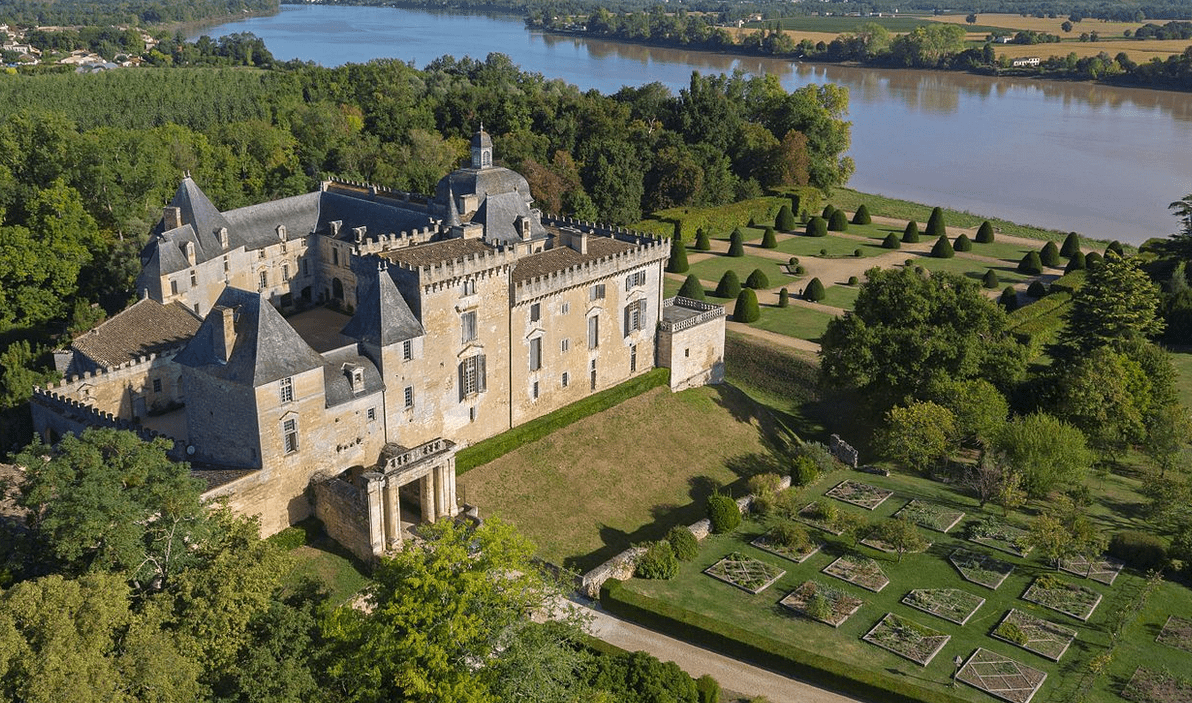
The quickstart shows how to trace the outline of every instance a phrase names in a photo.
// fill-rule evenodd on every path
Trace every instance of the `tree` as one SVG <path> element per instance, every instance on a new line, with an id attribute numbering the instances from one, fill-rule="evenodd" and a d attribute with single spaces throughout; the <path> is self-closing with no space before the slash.
<path id="1" fill-rule="evenodd" d="M 805 289 L 804 294 L 805 299 L 812 302 L 818 302 L 826 297 L 826 292 L 822 283 L 818 277 L 811 279 Z"/>
<path id="2" fill-rule="evenodd" d="M 1072 557 L 1085 557 L 1091 564 L 1104 550 L 1108 542 L 1082 508 L 1066 495 L 1060 494 L 1051 497 L 1042 513 L 1032 520 L 1024 542 L 1037 549 L 1058 569 L 1064 559 Z"/>
<path id="3" fill-rule="evenodd" d="M 684 273 L 688 271 L 689 267 L 685 245 L 680 237 L 676 236 L 671 238 L 671 252 L 666 267 L 666 271 L 672 273 Z"/>
<path id="4" fill-rule="evenodd" d="M 779 292 L 778 306 L 781 308 L 789 307 L 789 293 L 788 289 L 784 287 Z"/>
<path id="5" fill-rule="evenodd" d="M 1129 342 L 1143 340 L 1156 336 L 1163 331 L 1163 322 L 1158 313 L 1160 301 L 1158 288 L 1140 267 L 1137 260 L 1113 257 L 1104 259 L 1099 266 L 1089 268 L 1085 284 L 1073 293 L 1072 304 L 1067 323 L 1059 335 L 1058 352 L 1065 359 L 1086 354 L 1097 347 L 1106 346 L 1120 348 Z"/>
<path id="6" fill-rule="evenodd" d="M 1170 203 L 1168 207 L 1180 221 L 1180 230 L 1171 237 L 1171 246 L 1176 253 L 1185 257 L 1192 255 L 1192 194 L 1188 194 L 1179 200 Z"/>
<path id="7" fill-rule="evenodd" d="M 1017 267 L 1017 271 L 1030 275 L 1041 275 L 1043 272 L 1043 266 L 1039 252 L 1034 251 L 1030 251 L 1023 256 Z"/>
<path id="8" fill-rule="evenodd" d="M 826 204 L 820 216 L 826 221 L 830 221 L 832 216 L 836 209 L 831 203 Z"/>
<path id="9" fill-rule="evenodd" d="M 1165 476 L 1168 471 L 1181 466 L 1187 461 L 1186 448 L 1192 440 L 1192 420 L 1187 409 L 1180 403 L 1171 403 L 1152 410 L 1146 419 L 1147 431 L 1142 446 L 1143 451 L 1160 470 L 1160 476 Z"/>
<path id="10" fill-rule="evenodd" d="M 966 23 L 971 25 L 977 23 L 977 15 L 974 13 L 969 13 L 965 19 Z"/>
<path id="11" fill-rule="evenodd" d="M 719 281 L 714 295 L 719 298 L 735 298 L 741 291 L 742 287 L 738 276 L 734 270 L 730 269 L 724 273 Z"/>
<path id="12" fill-rule="evenodd" d="M 1123 453 L 1129 446 L 1142 442 L 1146 436 L 1146 418 L 1153 404 L 1152 394 L 1153 382 L 1140 363 L 1126 354 L 1107 347 L 1099 347 L 1073 361 L 1064 368 L 1057 379 L 1052 408 L 1055 415 L 1063 418 L 1084 432 L 1092 446 L 1111 455 Z"/>
<path id="13" fill-rule="evenodd" d="M 1078 233 L 1074 232 L 1069 232 L 1065 238 L 1058 252 L 1062 257 L 1070 259 L 1074 254 L 1080 251 L 1080 242 Z"/>
<path id="14" fill-rule="evenodd" d="M 941 235 L 933 246 L 931 252 L 931 256 L 935 258 L 950 258 L 954 257 L 954 248 L 945 235 Z"/>
<path id="15" fill-rule="evenodd" d="M 702 228 L 698 228 L 696 234 L 696 238 L 694 248 L 699 251 L 707 251 L 711 249 L 710 238 L 707 231 Z"/>
<path id="16" fill-rule="evenodd" d="M 901 240 L 904 243 L 917 243 L 920 241 L 918 224 L 913 219 L 906 224 Z"/>
<path id="17" fill-rule="evenodd" d="M 979 501 L 980 507 L 984 508 L 987 502 L 995 500 L 1002 491 L 1003 483 L 1015 480 L 1011 478 L 1012 472 L 1005 465 L 1003 458 L 989 451 L 983 451 L 980 456 L 976 465 L 969 467 L 965 474 L 963 484 L 973 490 Z"/>
<path id="18" fill-rule="evenodd" d="M 705 301 L 705 294 L 703 284 L 695 274 L 689 274 L 685 280 L 678 293 L 679 296 L 695 300 Z"/>
<path id="19" fill-rule="evenodd" d="M 731 496 L 714 491 L 707 499 L 706 508 L 713 532 L 719 534 L 730 532 L 736 529 L 741 524 L 741 514 L 738 504 Z"/>
<path id="20" fill-rule="evenodd" d="M 783 204 L 776 217 L 775 224 L 775 229 L 784 232 L 790 232 L 794 230 L 796 225 L 795 216 L 790 206 Z"/>
<path id="21" fill-rule="evenodd" d="M 769 282 L 765 273 L 760 269 L 754 269 L 747 278 L 744 287 L 756 290 L 763 290 L 769 288 Z"/>
<path id="22" fill-rule="evenodd" d="M 1073 28 L 1073 22 L 1066 20 L 1061 24 L 1061 28 L 1063 32 L 1067 33 L 1071 32 Z"/>
<path id="23" fill-rule="evenodd" d="M 983 287 L 989 289 L 997 289 L 1000 285 L 1000 281 L 995 269 L 989 269 L 984 275 L 982 281 Z"/>
<path id="24" fill-rule="evenodd" d="M 998 433 L 1009 414 L 1009 406 L 1005 397 L 990 382 L 979 378 L 964 380 L 950 378 L 940 375 L 931 379 L 925 390 L 926 398 L 948 409 L 953 414 L 957 436 L 962 443 L 974 446 L 983 446 Z"/>
<path id="25" fill-rule="evenodd" d="M 884 239 L 882 245 L 883 248 L 895 250 L 900 249 L 901 243 L 897 234 L 891 231 Z"/>
<path id="26" fill-rule="evenodd" d="M 968 235 L 961 233 L 955 240 L 953 247 L 955 251 L 964 252 L 970 252 L 972 249 L 972 241 L 966 236 Z"/>
<path id="27" fill-rule="evenodd" d="M 871 217 L 867 207 L 863 202 L 858 207 L 854 214 L 852 220 L 852 224 L 865 225 L 871 224 Z"/>
<path id="28" fill-rule="evenodd" d="M 730 235 L 730 243 L 727 254 L 730 257 L 744 257 L 743 241 L 744 241 L 743 233 L 739 228 L 735 228 Z"/>
<path id="29" fill-rule="evenodd" d="M 943 213 L 941 207 L 934 207 L 929 217 L 925 231 L 927 236 L 932 237 L 937 237 L 946 236 L 946 228 Z"/>
<path id="30" fill-rule="evenodd" d="M 814 216 L 808 220 L 806 227 L 806 235 L 814 237 L 822 237 L 827 235 L 827 221 L 820 216 Z"/>
<path id="31" fill-rule="evenodd" d="M 1028 287 L 1026 293 L 1029 297 L 1037 299 L 1044 297 L 1048 294 L 1047 286 L 1040 280 L 1034 280 Z"/>
<path id="32" fill-rule="evenodd" d="M 756 294 L 752 288 L 743 288 L 738 295 L 734 309 L 733 316 L 734 321 L 747 323 L 756 321 L 761 317 Z"/>
<path id="33" fill-rule="evenodd" d="M 897 552 L 899 564 L 905 553 L 922 551 L 928 544 L 915 525 L 907 517 L 894 517 L 880 524 L 875 531 L 874 537 L 890 546 Z"/>
<path id="34" fill-rule="evenodd" d="M 775 249 L 778 245 L 775 234 L 774 228 L 767 226 L 764 231 L 762 240 L 761 247 L 767 249 Z"/>
<path id="35" fill-rule="evenodd" d="M 989 221 L 983 221 L 976 233 L 975 240 L 978 243 L 993 243 L 995 240 L 995 236 L 993 228 Z"/>
<path id="36" fill-rule="evenodd" d="M 848 219 L 843 210 L 833 210 L 831 217 L 828 223 L 828 229 L 831 231 L 836 231 L 845 232 L 848 228 Z"/>
<path id="37" fill-rule="evenodd" d="M 887 411 L 884 426 L 878 442 L 884 454 L 897 463 L 922 473 L 947 457 L 956 445 L 955 417 L 950 410 L 930 401 L 918 401 L 904 407 L 898 406 Z"/>
<path id="38" fill-rule="evenodd" d="M 1084 435 L 1074 426 L 1048 414 L 1038 412 L 1015 418 L 1005 424 L 993 439 L 993 447 L 1004 459 L 1007 469 L 1022 476 L 1022 488 L 1032 497 L 1042 497 L 1054 489 L 1077 484 L 1083 479 L 1094 458 L 1088 448 Z"/>
<path id="39" fill-rule="evenodd" d="M 607 698 L 595 698 L 592 700 L 611 700 L 620 703 L 698 703 L 699 697 L 695 681 L 673 662 L 663 662 L 645 652 L 639 651 L 598 657 L 591 668 L 590 684 L 594 689 L 608 693 Z M 524 700 L 539 700 L 538 696 L 526 696 Z"/>
<path id="40" fill-rule="evenodd" d="M 1057 267 L 1060 262 L 1060 253 L 1056 245 L 1053 241 L 1048 241 L 1042 248 L 1040 252 L 1040 260 L 1043 265 L 1049 267 Z"/>

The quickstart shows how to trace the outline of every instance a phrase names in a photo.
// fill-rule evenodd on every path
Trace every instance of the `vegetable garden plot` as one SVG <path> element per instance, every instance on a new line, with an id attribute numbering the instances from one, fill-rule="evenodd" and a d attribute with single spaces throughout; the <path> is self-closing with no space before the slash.
<path id="1" fill-rule="evenodd" d="M 1022 596 L 1023 599 L 1083 621 L 1087 621 L 1103 597 L 1091 589 L 1064 581 L 1052 575 L 1044 575 L 1036 579 Z"/>
<path id="2" fill-rule="evenodd" d="M 859 555 L 844 555 L 825 567 L 822 572 L 874 592 L 879 592 L 890 583 L 877 561 Z"/>
<path id="3" fill-rule="evenodd" d="M 1047 621 L 1016 609 L 1011 609 L 993 631 L 992 636 L 1014 644 L 1027 650 L 1054 661 L 1059 661 L 1077 635 L 1077 631 Z"/>
<path id="4" fill-rule="evenodd" d="M 1140 703 L 1187 703 L 1192 700 L 1192 682 L 1169 673 L 1138 667 L 1122 692 L 1122 698 Z"/>
<path id="5" fill-rule="evenodd" d="M 846 479 L 825 493 L 826 496 L 870 510 L 874 510 L 893 494 L 891 490 L 880 488 L 864 483 Z"/>
<path id="6" fill-rule="evenodd" d="M 925 667 L 945 645 L 951 639 L 949 635 L 893 613 L 888 613 L 861 639 L 914 662 Z"/>
<path id="7" fill-rule="evenodd" d="M 1090 560 L 1084 557 L 1063 558 L 1060 563 L 1060 567 L 1063 571 L 1087 578 L 1111 586 L 1124 567 L 1124 563 L 1112 557 L 1107 557 L 1102 560 Z"/>
<path id="8" fill-rule="evenodd" d="M 1013 565 L 977 552 L 973 552 L 962 548 L 957 548 L 949 557 L 950 561 L 966 580 L 983 586 L 995 590 L 999 587 L 1014 569 Z"/>
<path id="9" fill-rule="evenodd" d="M 1028 532 L 993 519 L 986 519 L 970 524 L 968 528 L 969 534 L 969 540 L 1020 557 L 1024 557 L 1032 550 L 1028 547 L 1022 546 L 1022 539 L 1027 536 Z"/>
<path id="10" fill-rule="evenodd" d="M 914 589 L 902 598 L 901 602 L 911 607 L 960 625 L 965 625 L 975 612 L 985 603 L 985 599 L 959 589 Z"/>
<path id="11" fill-rule="evenodd" d="M 760 593 L 784 575 L 785 571 L 766 563 L 739 553 L 734 551 L 703 571 L 708 575 L 754 594 Z"/>
<path id="12" fill-rule="evenodd" d="M 962 511 L 952 510 L 925 501 L 911 500 L 908 504 L 895 513 L 895 517 L 904 517 L 925 528 L 946 533 L 962 520 L 966 514 Z"/>
<path id="13" fill-rule="evenodd" d="M 819 552 L 824 544 L 813 541 L 805 550 L 800 551 L 772 541 L 768 537 L 768 533 L 756 538 L 750 542 L 753 546 L 799 564 Z"/>
<path id="14" fill-rule="evenodd" d="M 822 514 L 821 509 L 823 506 L 817 501 L 804 506 L 796 515 L 795 520 L 837 536 L 841 535 L 844 531 L 834 527 L 828 517 Z"/>
<path id="15" fill-rule="evenodd" d="M 783 606 L 810 618 L 838 628 L 842 624 L 862 606 L 864 601 L 843 591 L 813 580 L 808 580 L 778 602 Z"/>
<path id="16" fill-rule="evenodd" d="M 1157 642 L 1187 651 L 1192 653 L 1192 620 L 1171 615 L 1156 638 Z"/>
<path id="17" fill-rule="evenodd" d="M 1046 680 L 1047 674 L 992 651 L 979 647 L 957 673 L 956 679 L 1001 699 L 1015 703 L 1028 703 Z"/>
<path id="18" fill-rule="evenodd" d="M 897 547 L 877 537 L 878 530 L 875 528 L 870 534 L 863 539 L 859 541 L 859 543 L 882 552 L 894 554 L 898 551 Z M 911 550 L 907 549 L 905 553 L 920 553 L 925 551 L 932 546 L 931 542 L 923 541 L 921 548 Z"/>

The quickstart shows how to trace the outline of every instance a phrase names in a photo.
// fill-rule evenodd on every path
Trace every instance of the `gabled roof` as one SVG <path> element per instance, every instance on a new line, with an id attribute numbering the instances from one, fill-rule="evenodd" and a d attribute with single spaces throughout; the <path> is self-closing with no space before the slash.
<path id="1" fill-rule="evenodd" d="M 145 298 L 73 340 L 71 348 L 99 366 L 112 367 L 154 353 L 180 345 L 192 337 L 200 327 L 200 319 L 180 303 L 162 304 L 150 298 Z"/>
<path id="2" fill-rule="evenodd" d="M 383 262 L 378 261 L 375 269 L 366 263 L 357 278 L 357 308 L 352 318 L 342 331 L 343 335 L 365 342 L 385 346 L 424 335 L 424 328 L 414 315 L 385 269 Z"/>
<path id="3" fill-rule="evenodd" d="M 230 224 L 230 249 L 242 245 L 249 251 L 275 244 L 279 241 L 277 226 L 285 226 L 287 239 L 301 239 L 314 232 L 318 224 L 320 208 L 320 192 L 304 194 L 227 211 L 224 216 Z"/>
<path id="4" fill-rule="evenodd" d="M 218 378 L 255 388 L 291 375 L 323 367 L 323 360 L 260 294 L 228 287 L 219 296 L 216 305 L 234 309 L 235 342 L 230 357 L 225 364 L 217 353 L 223 322 L 221 312 L 214 308 L 204 321 L 190 343 L 174 359 L 179 364 L 201 369 Z"/>
<path id="5" fill-rule="evenodd" d="M 198 246 L 197 260 L 202 261 L 208 260 L 223 252 L 215 231 L 221 228 L 230 228 L 230 224 L 191 178 L 187 176 L 182 180 L 170 205 L 181 210 L 181 220 L 184 225 L 190 225 L 196 237 Z"/>
<path id="6" fill-rule="evenodd" d="M 427 213 L 399 207 L 337 192 L 322 192 L 320 200 L 320 209 L 318 219 L 318 231 L 329 234 L 329 223 L 333 221 L 343 222 L 338 237 L 341 241 L 353 239 L 353 229 L 362 226 L 366 228 L 366 236 L 373 237 L 383 234 L 396 234 L 426 228 L 433 222 Z"/>

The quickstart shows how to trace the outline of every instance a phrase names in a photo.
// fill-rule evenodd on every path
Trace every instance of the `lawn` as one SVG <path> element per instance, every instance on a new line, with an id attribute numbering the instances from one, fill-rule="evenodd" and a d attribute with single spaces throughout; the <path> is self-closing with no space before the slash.
<path id="1" fill-rule="evenodd" d="M 770 306 L 761 306 L 759 320 L 751 324 L 756 327 L 783 335 L 817 342 L 823 334 L 828 324 L 835 316 L 828 313 L 794 304 L 786 308 L 781 308 Z"/>
<path id="2" fill-rule="evenodd" d="M 890 251 L 881 247 L 880 240 L 861 240 L 839 236 L 839 233 L 829 232 L 827 237 L 812 237 L 800 234 L 786 238 L 778 243 L 777 250 L 786 254 L 802 258 L 826 256 L 837 258 L 845 257 L 852 258 L 856 250 L 860 250 L 863 257 L 877 256 Z M 821 254 L 822 250 L 827 254 Z"/>
<path id="3" fill-rule="evenodd" d="M 1171 359 L 1177 371 L 1176 386 L 1180 402 L 1187 407 L 1192 408 L 1192 350 L 1186 349 L 1171 353 Z"/>
<path id="4" fill-rule="evenodd" d="M 693 273 L 700 279 L 714 285 L 726 271 L 731 269 L 737 272 L 742 285 L 754 269 L 761 269 L 768 279 L 771 287 L 776 287 L 788 284 L 793 278 L 785 273 L 784 265 L 781 261 L 757 256 L 729 257 L 725 255 L 713 255 L 709 258 L 690 265 L 689 273 Z"/>
<path id="5" fill-rule="evenodd" d="M 912 256 L 914 266 L 921 266 L 931 272 L 937 272 L 946 271 L 962 275 L 976 282 L 980 283 L 987 270 L 993 269 L 999 278 L 1002 287 L 1011 284 L 1022 283 L 1031 277 L 1016 271 L 1017 262 L 1005 262 L 998 264 L 980 260 L 965 258 L 963 254 L 958 254 L 953 258 L 944 259 L 927 256 Z"/>
<path id="6" fill-rule="evenodd" d="M 344 603 L 370 582 L 363 570 L 362 565 L 329 537 L 321 535 L 308 544 L 297 547 L 287 552 L 293 560 L 293 567 L 283 580 L 286 587 L 291 588 L 298 586 L 304 578 L 312 578 L 321 583 L 329 592 L 331 601 L 336 604 Z"/>
<path id="7" fill-rule="evenodd" d="M 853 308 L 860 291 L 860 286 L 835 285 L 827 285 L 825 289 L 825 298 L 819 302 L 822 304 L 847 310 L 849 310 Z"/>

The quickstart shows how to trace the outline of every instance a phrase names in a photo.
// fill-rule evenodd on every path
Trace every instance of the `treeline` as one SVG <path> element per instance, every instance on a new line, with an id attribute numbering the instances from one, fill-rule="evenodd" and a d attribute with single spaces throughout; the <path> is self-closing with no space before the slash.
<path id="1" fill-rule="evenodd" d="M 261 38 L 249 33 L 233 33 L 214 39 L 205 35 L 192 42 L 180 31 L 160 39 L 154 47 L 147 50 L 146 43 L 139 30 L 110 27 L 85 27 L 78 30 L 62 30 L 58 31 L 32 30 L 25 33 L 24 41 L 41 50 L 47 55 L 68 53 L 77 50 L 89 50 L 111 60 L 118 55 L 139 56 L 153 66 L 248 66 L 269 67 L 275 60 Z M 43 72 L 57 67 L 44 65 L 36 68 Z"/>
<path id="2" fill-rule="evenodd" d="M 191 22 L 246 14 L 275 14 L 279 8 L 279 0 L 13 0 L 0 0 L 0 24 L 27 26 L 77 26 L 148 25 L 176 22 Z"/>

